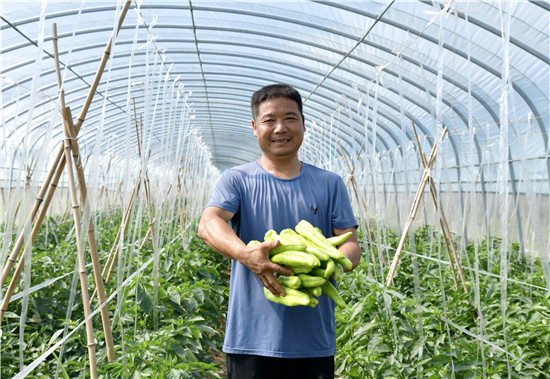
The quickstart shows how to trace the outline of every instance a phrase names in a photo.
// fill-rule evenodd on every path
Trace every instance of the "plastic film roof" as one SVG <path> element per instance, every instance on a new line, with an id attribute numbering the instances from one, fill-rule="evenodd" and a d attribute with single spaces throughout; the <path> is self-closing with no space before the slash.
<path id="1" fill-rule="evenodd" d="M 549 185 L 549 4 L 545 1 L 496 2 L 433 1 L 133 1 L 114 42 L 108 61 L 78 137 L 83 155 L 110 157 L 115 161 L 131 161 L 138 158 L 138 135 L 152 162 L 180 165 L 189 134 L 199 136 L 214 167 L 221 170 L 261 156 L 251 129 L 249 98 L 258 87 L 274 82 L 286 82 L 296 87 L 303 95 L 307 134 L 302 153 L 305 160 L 330 167 L 339 157 L 376 157 L 383 173 L 418 169 L 418 160 L 410 161 L 408 152 L 416 149 L 413 122 L 426 154 L 446 126 L 449 130 L 440 155 L 448 171 L 450 190 L 484 167 L 481 179 L 485 191 L 497 190 L 498 163 L 504 153 L 510 169 L 506 174 L 514 184 L 522 163 L 528 162 L 531 182 L 538 193 L 548 193 Z M 1 112 L 0 153 L 3 179 L 13 175 L 12 169 L 28 167 L 52 152 L 63 137 L 52 43 L 52 23 L 56 23 L 65 98 L 75 117 L 82 108 L 109 39 L 117 23 L 124 2 L 72 1 L 1 1 Z M 366 171 L 366 163 L 358 159 L 357 172 Z M 407 181 L 393 178 L 396 188 Z"/>

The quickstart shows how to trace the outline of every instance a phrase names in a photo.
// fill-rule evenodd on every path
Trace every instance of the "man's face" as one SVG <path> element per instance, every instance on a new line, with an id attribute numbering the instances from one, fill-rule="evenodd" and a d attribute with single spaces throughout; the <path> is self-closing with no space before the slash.
<path id="1" fill-rule="evenodd" d="M 261 103 L 258 110 L 258 114 L 255 120 L 252 120 L 254 135 L 258 140 L 259 145 L 265 156 L 273 160 L 280 160 L 286 158 L 291 159 L 295 157 L 302 143 L 305 129 L 304 118 L 301 114 L 295 101 L 285 97 L 277 97 Z"/>

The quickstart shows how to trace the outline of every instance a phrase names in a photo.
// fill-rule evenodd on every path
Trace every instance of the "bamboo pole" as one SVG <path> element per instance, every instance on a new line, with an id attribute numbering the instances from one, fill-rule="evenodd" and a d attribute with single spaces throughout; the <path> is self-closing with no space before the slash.
<path id="1" fill-rule="evenodd" d="M 81 201 L 84 206 L 84 220 L 88 220 L 88 240 L 96 288 L 100 305 L 106 302 L 106 298 L 96 242 L 94 222 L 91 217 L 89 209 L 89 204 L 87 200 L 87 187 L 78 145 L 76 138 L 76 133 L 74 125 L 72 123 L 72 115 L 69 108 L 65 106 L 64 90 L 63 89 L 59 60 L 57 38 L 57 27 L 55 22 L 53 25 L 53 37 L 54 55 L 61 108 L 67 134 L 71 141 L 71 151 L 76 170 L 77 178 L 80 191 Z M 101 315 L 107 351 L 108 360 L 112 361 L 116 359 L 114 346 L 110 324 L 110 320 L 107 307 L 101 307 Z"/>
<path id="2" fill-rule="evenodd" d="M 119 252 L 121 235 L 124 233 L 125 234 L 129 225 L 130 217 L 135 199 L 136 195 L 139 191 L 140 186 L 140 182 L 139 180 L 133 192 L 128 206 L 125 215 L 123 222 L 123 226 L 119 229 L 118 233 L 109 255 L 108 261 L 104 267 L 103 276 L 105 276 L 105 271 L 107 274 L 105 281 L 107 284 L 110 281 L 114 267 L 115 262 L 117 259 Z M 107 270 L 108 263 L 110 259 L 110 263 L 108 271 Z"/>
<path id="3" fill-rule="evenodd" d="M 183 189 L 182 178 L 185 184 L 185 177 L 184 175 L 186 171 L 183 167 L 183 157 L 180 160 L 180 171 L 178 177 L 178 182 L 176 192 L 176 199 L 178 206 L 178 214 L 180 221 L 180 229 L 182 241 L 182 245 L 185 249 L 186 245 L 185 229 L 185 224 L 188 212 L 188 207 L 183 206 L 187 202 L 188 195 L 186 191 L 185 198 L 185 203 L 181 197 L 182 187 Z"/>
<path id="4" fill-rule="evenodd" d="M 15 271 L 13 276 L 4 295 L 0 311 L 0 324 L 3 320 L 3 318 L 16 286 L 24 266 L 24 254 L 18 264 Z"/>
<path id="5" fill-rule="evenodd" d="M 350 177 L 347 182 L 346 185 L 347 186 L 350 180 L 354 179 L 354 173 L 357 166 L 356 163 L 359 159 L 363 150 L 364 146 L 364 143 L 361 145 L 356 157 L 356 161 L 353 166 L 354 167 L 350 167 L 350 165 L 347 159 L 346 155 L 340 142 L 339 140 L 338 143 L 346 164 L 348 168 L 349 174 L 350 172 Z"/>
<path id="6" fill-rule="evenodd" d="M 77 135 L 83 123 L 96 91 L 105 68 L 106 64 L 111 52 L 111 48 L 113 40 L 117 36 L 125 17 L 128 10 L 131 4 L 131 0 L 126 0 L 121 12 L 117 26 L 116 30 L 112 33 L 104 51 L 99 67 L 91 87 L 80 114 L 75 125 Z"/>
<path id="7" fill-rule="evenodd" d="M 98 86 L 105 67 L 110 54 L 113 38 L 117 36 L 132 0 L 127 0 L 122 9 L 117 27 L 111 36 L 108 42 L 98 69 L 75 127 L 77 135 L 80 130 Z M 49 182 L 57 170 L 63 171 L 65 161 L 61 158 L 64 153 L 64 145 L 61 141 L 58 151 L 41 189 L 36 199 L 28 219 L 25 226 L 32 222 L 43 200 L 43 196 L 49 185 Z M 1 286 L 3 286 L 21 250 L 23 243 L 23 232 L 21 232 L 3 270 Z M 37 223 L 40 228 L 41 222 Z"/>
<path id="8" fill-rule="evenodd" d="M 135 201 L 140 189 L 143 170 L 141 168 L 138 177 L 138 181 L 133 190 L 123 221 L 123 225 L 119 229 L 104 267 L 103 276 L 107 273 L 106 282 L 110 281 L 114 267 L 114 263 L 118 257 L 120 245 L 119 241 L 122 234 L 125 234 L 129 225 L 130 217 Z M 137 115 L 137 111 L 134 97 L 132 97 L 134 114 L 134 122 L 136 130 L 136 138 L 138 149 L 138 155 L 141 161 L 142 156 L 141 149 L 141 142 L 140 133 L 138 129 Z M 141 114 L 140 116 L 140 125 L 141 123 Z"/>
<path id="9" fill-rule="evenodd" d="M 44 208 L 49 208 L 44 202 L 46 199 L 45 195 L 50 187 L 50 183 L 56 172 L 63 172 L 64 158 L 61 158 L 63 150 L 60 150 L 54 160 L 54 164 L 49 171 L 41 188 L 37 196 L 36 196 L 34 204 L 30 214 L 16 241 L 11 253 L 2 271 L 1 286 L 4 285 L 11 270 L 16 262 L 24 242 L 24 232 L 31 224 L 36 216 L 40 206 L 44 203 Z"/>
<path id="10" fill-rule="evenodd" d="M 152 216 L 152 210 L 150 198 L 150 184 L 147 173 L 144 182 L 144 187 L 146 196 L 148 213 L 148 218 L 149 222 L 147 232 L 145 236 L 140 245 L 140 249 L 144 248 L 151 237 L 153 232 L 154 224 L 155 220 Z M 153 240 L 154 242 L 154 237 Z"/>
<path id="11" fill-rule="evenodd" d="M 138 155 L 140 158 L 141 159 L 142 158 L 141 149 L 141 144 L 140 133 L 138 129 L 137 114 L 136 106 L 135 101 L 135 97 L 132 97 L 133 102 L 134 118 L 134 122 L 136 130 L 136 135 L 138 150 Z M 141 124 L 141 113 L 140 115 L 140 126 Z"/>
<path id="12" fill-rule="evenodd" d="M 436 140 L 433 145 L 427 166 L 424 170 L 419 187 L 416 193 L 411 210 L 395 254 L 386 279 L 386 286 L 390 285 L 394 276 L 401 253 L 404 247 L 405 240 L 409 230 L 416 215 L 420 202 L 423 193 L 426 185 L 431 174 L 431 170 L 435 161 L 436 153 L 438 144 Z M 447 127 L 445 127 L 440 139 L 440 143 L 447 133 Z"/>
<path id="13" fill-rule="evenodd" d="M 66 161 L 66 142 L 61 142 L 57 153 L 50 169 L 36 199 L 30 214 L 26 222 L 26 226 L 33 221 L 42 204 L 41 212 L 34 225 L 31 234 L 31 243 L 33 243 L 40 228 L 56 188 L 60 176 L 63 171 Z M 109 56 L 112 43 L 114 36 L 118 35 L 120 28 L 131 3 L 131 0 L 127 0 L 124 5 L 120 16 L 116 31 L 112 34 L 106 48 L 98 70 L 95 77 L 78 120 L 75 130 L 75 136 L 79 132 L 95 93 Z M 0 322 L 1 322 L 23 268 L 24 256 L 22 256 L 3 299 L 0 309 Z M 2 272 L 1 286 L 3 286 L 21 250 L 24 240 L 23 228 L 10 255 Z M 95 363 L 95 354 L 89 358 L 92 366 L 92 358 Z M 44 199 L 44 193 L 49 190 L 46 199 Z M 57 179 L 52 182 L 54 175 Z"/>
<path id="14" fill-rule="evenodd" d="M 155 244 L 154 239 L 154 225 L 156 221 L 156 216 L 152 218 L 152 209 L 151 202 L 149 194 L 150 189 L 147 189 L 149 184 L 148 177 L 147 180 L 146 193 L 148 202 L 149 222 L 149 229 L 140 246 L 140 248 L 146 247 L 145 246 L 148 241 L 148 238 L 151 238 L 153 242 L 153 246 Z M 162 200 L 159 209 L 159 213 L 162 208 L 172 187 L 172 184 L 170 184 L 166 194 Z M 168 221 L 165 219 L 163 227 L 165 227 Z"/>
<path id="15" fill-rule="evenodd" d="M 147 170 L 145 170 L 145 174 L 144 187 L 146 196 L 148 213 L 149 227 L 147 232 L 139 248 L 144 248 L 147 243 L 149 238 L 151 238 L 154 246 L 154 242 L 155 238 L 154 233 L 154 224 L 155 220 L 152 216 L 152 210 L 150 192 L 150 183 L 148 175 Z M 140 131 L 143 132 L 143 123 L 142 118 L 140 113 L 140 121 L 139 125 L 140 127 Z M 141 142 L 143 139 L 143 135 L 141 135 Z M 140 158 L 142 158 L 141 155 L 141 148 L 140 151 Z M 137 131 L 137 124 L 136 125 L 136 133 Z M 137 118 L 135 122 L 137 123 Z"/>
<path id="16" fill-rule="evenodd" d="M 137 183 L 132 192 L 132 194 L 122 221 L 122 226 L 118 230 L 114 241 L 104 266 L 103 267 L 102 275 L 104 278 L 106 273 L 108 273 L 104 283 L 108 283 L 110 282 L 115 260 L 118 256 L 120 245 L 119 241 L 122 234 L 125 234 L 128 229 L 130 218 L 134 204 L 135 199 L 139 191 L 141 184 L 141 179 L 142 171 L 140 170 Z M 137 120 L 136 122 L 136 130 L 138 145 L 138 151 L 141 158 L 141 149 L 138 130 L 137 132 Z M 136 104 L 134 99 L 134 118 L 136 113 L 135 104 Z M 96 293 L 96 290 L 92 295 L 92 301 Z"/>
<path id="17" fill-rule="evenodd" d="M 456 288 L 458 289 L 458 283 L 455 270 L 454 265 L 453 259 L 451 255 L 449 243 L 449 238 L 453 237 L 448 236 L 445 228 L 442 221 L 444 216 L 443 209 L 440 209 L 439 205 L 437 201 L 436 189 L 431 176 L 428 181 L 430 191 L 436 210 L 440 214 L 440 218 L 439 222 L 443 233 L 445 242 L 446 250 L 449 260 L 453 276 L 454 283 Z M 425 169 L 427 167 L 427 163 L 426 158 L 422 151 L 420 143 L 415 127 L 413 122 L 413 128 L 415 135 L 416 140 L 418 147 L 422 165 Z M 451 244 L 453 243 L 451 239 Z"/>
<path id="18" fill-rule="evenodd" d="M 180 163 L 180 173 L 178 176 L 178 181 L 177 196 L 179 209 L 181 230 L 182 240 L 183 246 L 185 246 L 185 232 L 186 228 L 185 224 L 189 211 L 188 207 L 184 207 L 183 203 L 182 203 L 180 194 L 182 186 L 181 183 L 181 178 L 183 178 L 184 187 L 187 188 L 186 182 L 187 180 L 185 173 L 189 171 L 189 167 L 191 162 L 191 158 L 187 157 L 184 165 L 184 160 L 181 156 Z M 186 203 L 188 199 L 188 194 L 186 191 L 185 198 Z M 183 212 L 182 211 L 183 208 L 185 208 Z"/>
<path id="19" fill-rule="evenodd" d="M 149 227 L 147 230 L 146 234 L 143 239 L 140 245 L 140 249 L 142 249 L 146 246 L 148 241 L 150 237 L 151 232 L 151 228 Z M 154 223 L 154 218 L 153 221 Z"/>
<path id="20" fill-rule="evenodd" d="M 120 241 L 121 235 L 126 233 L 129 224 L 131 212 L 133 208 L 135 200 L 139 192 L 141 186 L 142 170 L 140 170 L 137 183 L 133 190 L 130 200 L 123 219 L 123 223 L 121 227 L 118 231 L 107 260 L 104 267 L 103 276 L 107 274 L 106 279 L 106 283 L 110 282 L 114 268 L 115 262 L 118 256 L 120 247 Z M 138 127 L 136 106 L 134 97 L 133 100 L 134 118 L 136 130 L 136 135 L 139 157 L 142 158 L 140 133 Z M 140 116 L 140 124 L 141 122 L 141 114 Z M 148 229 L 147 236 L 149 233 Z M 91 296 L 93 297 L 95 293 Z"/>
<path id="21" fill-rule="evenodd" d="M 350 166 L 344 153 L 343 153 L 346 163 L 350 172 L 350 177 L 354 191 L 358 200 L 363 209 L 365 215 L 369 214 L 368 213 L 367 206 L 363 198 L 358 196 L 358 185 L 355 179 L 354 174 L 356 166 L 355 163 L 350 171 Z M 368 232 L 368 236 L 369 242 L 372 247 L 371 231 L 376 237 L 376 233 L 372 231 L 370 226 L 368 223 L 365 225 Z M 363 150 L 364 144 L 362 144 L 360 149 L 356 157 L 356 163 L 360 157 Z M 343 152 L 340 142 L 338 142 L 342 151 Z M 373 255 L 374 253 L 374 249 L 372 249 Z"/>
<path id="22" fill-rule="evenodd" d="M 442 230 L 444 238 L 447 253 L 453 276 L 454 283 L 457 290 L 458 288 L 458 284 L 455 267 L 454 268 L 455 263 L 459 264 L 456 258 L 456 254 L 456 253 L 450 232 L 448 232 L 443 222 L 445 215 L 444 217 L 443 209 L 439 209 L 437 201 L 436 189 L 434 184 L 432 178 L 429 178 L 428 183 L 430 190 L 431 195 L 434 202 L 435 207 L 440 216 L 440 226 Z M 421 157 L 424 168 L 427 163 L 426 159 L 421 152 Z M 451 247 L 454 253 L 451 256 Z M 455 260 L 453 262 L 453 256 L 455 256 Z"/>
<path id="23" fill-rule="evenodd" d="M 161 209 L 162 209 L 165 203 L 170 192 L 172 187 L 172 183 L 170 183 L 166 194 L 161 203 L 160 208 Z M 168 211 L 165 216 L 163 225 L 161 230 L 166 230 L 169 221 L 169 217 L 168 217 L 170 212 Z"/>
<path id="24" fill-rule="evenodd" d="M 141 113 L 139 116 L 139 126 L 138 128 L 137 111 L 135 103 L 135 99 L 133 96 L 134 114 L 134 120 L 136 131 L 136 136 L 138 149 L 138 153 L 140 158 L 140 162 L 144 162 L 142 160 L 143 158 L 142 153 L 141 146 L 143 139 L 143 121 Z M 144 248 L 151 234 L 152 228 L 150 215 L 151 211 L 150 205 L 149 196 L 150 185 L 147 173 L 146 173 L 144 181 L 144 186 L 148 202 L 149 222 L 149 226 L 145 236 L 141 243 L 139 248 L 142 249 Z M 141 171 L 140 173 L 140 181 L 141 179 Z"/>
<path id="25" fill-rule="evenodd" d="M 152 209 L 150 193 L 150 182 L 146 171 L 145 176 L 145 189 L 147 204 L 148 212 L 149 228 L 143 241 L 142 242 L 141 247 L 145 246 L 149 238 L 151 238 L 154 246 L 155 241 L 154 228 L 155 219 L 152 215 Z"/>
<path id="26" fill-rule="evenodd" d="M 88 220 L 88 241 L 92 263 L 94 278 L 96 285 L 95 292 L 97 292 L 99 305 L 102 306 L 107 300 L 97 246 L 96 242 L 95 229 L 94 223 L 89 210 L 89 204 L 87 201 L 87 188 L 85 180 L 83 167 L 78 163 L 80 162 L 78 150 L 78 146 L 75 139 L 71 144 L 77 173 L 77 177 L 80 189 L 81 200 L 84 205 L 84 220 Z M 116 357 L 110 322 L 109 312 L 107 307 L 102 307 L 100 311 L 105 339 L 108 361 L 114 361 Z M 69 108 L 65 108 L 67 120 L 69 127 L 69 131 L 71 126 L 74 128 L 71 121 L 72 120 Z M 72 134 L 70 131 L 70 138 L 74 138 L 74 129 Z"/>
<path id="27" fill-rule="evenodd" d="M 437 191 L 432 177 L 430 177 L 429 182 L 430 192 L 435 206 L 440 216 L 440 224 L 445 240 L 446 248 L 450 263 L 456 288 L 459 289 L 454 266 L 456 264 L 464 291 L 468 293 L 462 268 L 458 258 L 452 237 L 443 208 L 438 202 L 437 197 Z M 426 168 L 427 164 L 426 158 L 422 151 L 414 123 L 412 124 L 421 159 L 424 168 Z M 451 254 L 451 249 L 452 251 L 452 257 Z M 454 265 L 453 263 L 454 258 Z"/>
<path id="28" fill-rule="evenodd" d="M 90 374 L 92 378 L 97 378 L 97 373 L 96 352 L 92 319 L 88 319 L 91 313 L 86 272 L 86 266 L 84 250 L 84 244 L 81 233 L 81 224 L 80 220 L 81 214 L 76 192 L 76 186 L 72 164 L 72 159 L 71 155 L 72 151 L 71 142 L 72 139 L 69 132 L 69 125 L 65 112 L 63 120 L 65 138 L 64 142 L 65 150 L 65 158 L 67 162 L 67 173 L 69 184 L 69 188 L 73 212 L 73 216 L 75 224 L 75 233 L 77 241 L 77 246 L 78 266 L 84 310 L 84 316 L 87 320 L 85 324 L 86 328 L 88 353 L 89 354 Z"/>

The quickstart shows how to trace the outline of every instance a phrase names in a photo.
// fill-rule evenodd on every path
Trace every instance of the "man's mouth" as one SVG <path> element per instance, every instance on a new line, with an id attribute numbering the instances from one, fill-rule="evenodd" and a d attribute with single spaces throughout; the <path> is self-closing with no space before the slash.
<path id="1" fill-rule="evenodd" d="M 282 144 L 290 142 L 291 139 L 289 138 L 286 138 L 282 139 L 273 139 L 272 142 L 278 144 Z"/>

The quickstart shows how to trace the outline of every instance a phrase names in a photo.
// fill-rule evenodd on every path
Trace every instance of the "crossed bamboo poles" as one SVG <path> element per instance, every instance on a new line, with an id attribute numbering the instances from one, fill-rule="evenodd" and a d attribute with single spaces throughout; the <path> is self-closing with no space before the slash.
<path id="1" fill-rule="evenodd" d="M 64 139 L 61 143 L 53 163 L 37 196 L 30 214 L 16 241 L 11 253 L 3 269 L 0 285 L 4 285 L 10 272 L 17 261 L 18 256 L 24 243 L 25 247 L 0 306 L 0 322 L 2 321 L 24 266 L 25 253 L 35 241 L 62 173 L 66 166 L 74 219 L 77 242 L 79 275 L 81 283 L 85 318 L 89 318 L 91 312 L 89 301 L 85 262 L 84 247 L 81 231 L 81 213 L 84 215 L 84 221 L 88 223 L 88 241 L 100 307 L 108 359 L 112 362 L 115 358 L 115 354 L 107 307 L 102 306 L 106 299 L 97 250 L 94 226 L 89 214 L 89 208 L 86 198 L 87 193 L 82 164 L 76 139 L 84 121 L 99 83 L 109 57 L 113 40 L 117 36 L 132 0 L 127 0 L 122 8 L 116 30 L 112 34 L 108 42 L 88 94 L 76 123 L 73 124 L 70 108 L 65 106 L 64 92 L 62 88 L 57 45 L 57 34 L 56 25 L 53 26 L 53 38 L 57 78 L 60 96 L 60 106 L 63 119 Z M 86 323 L 87 340 L 90 364 L 90 373 L 92 378 L 97 378 L 97 371 L 95 347 L 91 317 Z M 75 171 L 79 186 L 81 198 L 84 208 L 81 212 L 76 190 Z M 30 237 L 24 232 L 29 229 L 34 220 Z"/>
<path id="2" fill-rule="evenodd" d="M 454 266 L 456 264 L 464 291 L 468 293 L 462 269 L 456 253 L 452 237 L 444 212 L 437 199 L 437 194 L 435 185 L 431 176 L 431 171 L 434 164 L 437 152 L 437 148 L 447 133 L 447 128 L 446 126 L 439 140 L 434 143 L 428 161 L 422 152 L 416 129 L 413 122 L 413 127 L 424 171 L 409 215 L 386 279 L 386 286 L 391 285 L 405 242 L 409 230 L 416 215 L 426 185 L 429 185 L 432 198 L 440 217 L 440 224 L 444 236 L 447 252 L 452 270 L 455 286 L 458 290 L 458 283 Z M 451 256 L 450 248 L 453 251 Z"/>
<path id="3" fill-rule="evenodd" d="M 440 225 L 444 236 L 446 249 L 448 256 L 453 276 L 455 286 L 458 290 L 458 284 L 455 267 L 456 265 L 464 291 L 468 293 L 462 268 L 456 252 L 449 226 L 444 212 L 437 199 L 437 191 L 430 172 L 435 162 L 436 152 L 438 143 L 436 142 L 433 147 L 430 155 L 430 159 L 426 161 L 426 156 L 423 154 L 414 123 L 412 123 L 413 128 L 421 159 L 422 164 L 424 168 L 424 173 L 414 200 L 412 208 L 387 277 L 386 280 L 386 286 L 390 285 L 394 276 L 401 253 L 404 247 L 405 240 L 418 209 L 422 195 L 427 184 L 429 185 L 431 196 L 437 211 L 440 217 Z M 362 207 L 366 215 L 366 205 L 358 192 L 357 184 L 354 177 L 355 165 L 350 165 L 347 157 L 340 143 L 338 143 L 348 169 L 350 177 L 345 185 L 351 184 L 353 192 L 357 201 Z M 367 235 L 371 249 L 373 260 L 376 264 L 376 260 L 370 235 L 368 225 L 367 226 Z M 441 137 L 439 143 L 443 140 L 447 132 L 446 127 Z M 358 160 L 364 146 L 361 146 L 356 160 Z"/>

